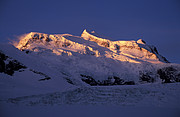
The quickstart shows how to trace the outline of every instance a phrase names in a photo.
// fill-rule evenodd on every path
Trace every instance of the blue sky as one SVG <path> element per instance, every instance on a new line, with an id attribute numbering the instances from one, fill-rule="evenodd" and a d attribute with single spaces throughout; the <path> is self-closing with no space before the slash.
<path id="1" fill-rule="evenodd" d="M 105 36 L 113 38 L 113 40 L 119 40 L 121 39 L 126 40 L 133 39 L 137 40 L 137 39 L 141 38 L 151 45 L 155 45 L 158 49 L 160 53 L 164 56 L 171 62 L 180 63 L 180 56 L 179 52 L 180 48 L 180 0 L 0 0 L 0 42 L 8 42 L 9 39 L 15 39 L 16 36 L 34 31 L 36 32 L 51 33 L 69 33 L 75 35 L 80 35 L 85 28 L 90 30 L 94 30 L 98 33 Z"/>

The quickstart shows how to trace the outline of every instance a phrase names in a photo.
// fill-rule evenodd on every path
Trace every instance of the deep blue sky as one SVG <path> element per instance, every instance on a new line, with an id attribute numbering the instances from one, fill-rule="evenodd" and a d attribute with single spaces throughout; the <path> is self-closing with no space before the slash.
<path id="1" fill-rule="evenodd" d="M 51 33 L 69 33 L 75 35 L 80 35 L 85 28 L 90 30 L 94 30 L 98 33 L 105 36 L 113 38 L 114 40 L 123 39 L 135 39 L 141 38 L 151 45 L 155 45 L 158 49 L 160 53 L 164 56 L 171 62 L 180 63 L 180 0 L 0 0 L 0 42 L 8 42 L 8 39 L 14 39 L 18 35 L 34 31 L 38 32 Z"/>

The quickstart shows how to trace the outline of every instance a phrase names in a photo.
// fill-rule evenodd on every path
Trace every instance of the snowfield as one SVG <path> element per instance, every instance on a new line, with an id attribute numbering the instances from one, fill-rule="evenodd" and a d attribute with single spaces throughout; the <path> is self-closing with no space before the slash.
<path id="1" fill-rule="evenodd" d="M 180 88 L 180 83 L 172 83 L 170 84 L 151 84 L 128 86 L 116 86 L 94 87 L 83 87 L 63 92 L 58 92 L 43 94 L 33 95 L 11 98 L 5 100 L 1 100 L 0 104 L 1 114 L 4 117 L 18 116 L 20 117 L 27 116 L 25 117 L 39 116 L 48 117 L 53 115 L 54 117 L 63 116 L 67 117 L 76 116 L 84 116 L 89 117 L 93 116 L 97 117 L 101 116 L 106 117 L 110 116 L 139 117 L 145 117 L 143 116 L 150 117 L 179 117 L 180 113 L 180 108 L 179 104 L 180 94 L 179 92 Z"/>
<path id="2" fill-rule="evenodd" d="M 34 95 L 11 98 L 4 100 L 7 103 L 11 103 L 19 105 L 35 106 L 38 105 L 69 105 L 109 105 L 130 106 L 135 106 L 156 107 L 170 107 L 179 108 L 180 100 L 179 102 L 180 94 L 176 92 L 180 91 L 180 86 L 179 82 L 174 84 L 148 84 L 144 85 L 126 86 L 114 86 L 92 87 L 82 87 L 71 90 L 68 90 L 64 92 L 58 92 L 43 94 Z"/>
<path id="3" fill-rule="evenodd" d="M 146 42 L 141 39 L 134 41 L 112 41 L 94 32 L 91 32 L 84 30 L 81 36 L 75 36 L 68 34 L 48 34 L 33 32 L 21 36 L 18 43 L 13 45 L 7 44 L 0 44 L 0 114 L 2 117 L 15 116 L 34 116 L 36 112 L 38 116 L 51 116 L 55 114 L 54 116 L 111 116 L 115 115 L 130 116 L 149 116 L 178 117 L 180 110 L 180 82 L 180 64 L 169 63 L 167 59 L 158 53 L 156 47 L 146 44 Z M 30 111 L 30 114 L 25 114 Z"/>

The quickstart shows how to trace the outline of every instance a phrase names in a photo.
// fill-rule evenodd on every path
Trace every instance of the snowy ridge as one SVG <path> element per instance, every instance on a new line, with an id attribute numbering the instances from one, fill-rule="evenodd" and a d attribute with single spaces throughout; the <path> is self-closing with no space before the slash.
<path id="1" fill-rule="evenodd" d="M 140 39 L 137 41 L 112 41 L 98 37 L 95 36 L 94 33 L 88 33 L 85 29 L 80 37 L 67 34 L 56 34 L 52 35 L 32 32 L 26 35 L 24 38 L 20 39 L 19 43 L 16 47 L 21 50 L 25 50 L 37 52 L 47 52 L 54 53 L 57 55 L 61 55 L 63 54 L 69 56 L 80 54 L 84 54 L 93 55 L 97 57 L 102 57 L 109 58 L 120 61 L 124 61 L 136 63 L 147 62 L 153 63 L 168 62 L 165 58 L 158 54 L 157 49 L 154 47 L 146 44 Z"/>
<path id="2" fill-rule="evenodd" d="M 136 63 L 140 63 L 140 61 L 146 61 L 152 63 L 159 63 L 159 61 L 166 62 L 168 62 L 165 58 L 158 54 L 157 50 L 154 46 L 150 46 L 145 43 L 142 39 L 140 39 L 137 41 L 111 41 L 107 39 L 105 39 L 99 36 L 93 31 L 93 33 L 91 33 L 86 30 L 84 30 L 81 36 L 82 37 L 87 40 L 93 41 L 97 43 L 98 45 L 109 48 L 113 53 L 113 59 L 116 59 L 122 61 L 127 61 Z M 106 55 L 109 56 L 111 55 Z"/>

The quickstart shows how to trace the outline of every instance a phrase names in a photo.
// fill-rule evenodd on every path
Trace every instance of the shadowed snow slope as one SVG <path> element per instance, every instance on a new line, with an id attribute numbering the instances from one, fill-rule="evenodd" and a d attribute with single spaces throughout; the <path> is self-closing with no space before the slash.
<path id="1" fill-rule="evenodd" d="M 0 44 L 0 90 L 1 94 L 0 97 L 3 98 L 20 96 L 36 94 L 42 93 L 46 93 L 54 91 L 63 91 L 68 89 L 72 87 L 65 79 L 63 79 L 64 76 L 59 69 L 59 72 L 58 69 L 53 69 L 54 65 L 53 64 L 49 65 L 50 63 L 45 60 L 42 60 L 39 56 L 35 55 L 29 55 L 25 53 L 20 51 L 11 45 L 7 44 Z M 14 61 L 15 61 L 21 64 L 27 68 L 21 69 L 16 69 L 15 66 Z M 9 74 L 8 70 L 15 72 L 11 74 Z M 6 56 L 4 57 L 2 59 L 2 56 Z M 3 67 L 2 63 L 4 63 Z"/>

